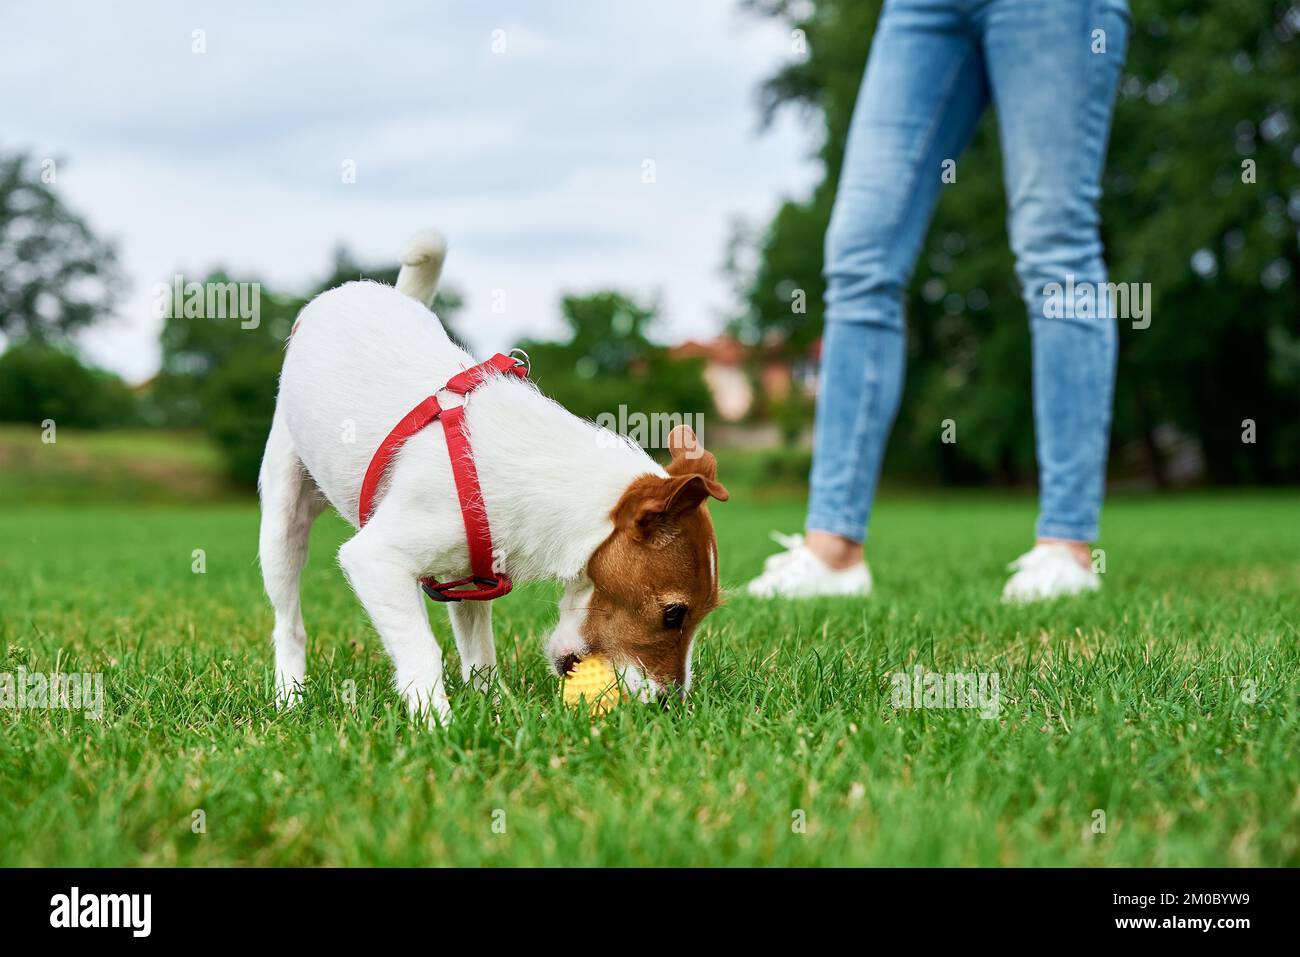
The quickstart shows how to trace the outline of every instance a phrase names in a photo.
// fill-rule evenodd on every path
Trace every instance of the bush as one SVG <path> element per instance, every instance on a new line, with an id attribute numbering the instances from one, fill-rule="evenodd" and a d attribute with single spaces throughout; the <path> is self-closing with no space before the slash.
<path id="1" fill-rule="evenodd" d="M 279 349 L 267 352 L 247 352 L 233 356 L 220 366 L 205 382 L 202 389 L 203 404 L 206 411 L 206 428 L 221 453 L 228 474 L 236 482 L 245 485 L 255 485 L 274 410 L 278 379 L 283 356 Z"/>
<path id="2" fill-rule="evenodd" d="M 36 423 L 49 419 L 62 426 L 98 428 L 132 425 L 137 422 L 136 399 L 121 379 L 109 373 L 85 365 L 73 354 L 57 347 L 31 342 L 20 342 L 11 346 L 0 358 L 0 421 Z"/>

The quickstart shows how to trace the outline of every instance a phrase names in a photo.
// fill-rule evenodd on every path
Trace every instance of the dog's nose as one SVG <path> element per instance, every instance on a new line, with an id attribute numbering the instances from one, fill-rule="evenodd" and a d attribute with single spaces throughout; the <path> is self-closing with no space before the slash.
<path id="1" fill-rule="evenodd" d="M 554 664 L 556 672 L 559 676 L 564 676 L 570 673 L 576 666 L 580 659 L 576 653 L 571 653 L 554 659 Z"/>

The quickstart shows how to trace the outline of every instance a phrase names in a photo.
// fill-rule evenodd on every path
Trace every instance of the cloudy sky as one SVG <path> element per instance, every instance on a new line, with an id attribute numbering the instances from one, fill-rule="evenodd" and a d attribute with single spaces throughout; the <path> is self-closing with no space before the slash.
<path id="1" fill-rule="evenodd" d="M 791 118 L 760 135 L 754 94 L 759 81 L 792 54 L 788 30 L 738 10 L 734 0 L 702 2 L 413 3 L 378 0 L 370 3 L 303 3 L 268 9 L 249 3 L 22 4 L 8 7 L 0 37 L 0 73 L 7 109 L 0 148 L 59 158 L 56 189 L 98 232 L 116 241 L 131 287 L 113 321 L 87 334 L 83 346 L 92 359 L 137 381 L 151 375 L 158 362 L 150 289 L 177 274 L 200 276 L 214 266 L 298 290 L 325 273 L 334 246 L 345 242 L 364 262 L 392 262 L 409 233 L 431 224 L 445 231 L 452 247 L 444 279 L 468 299 L 459 326 L 480 350 L 504 346 L 517 336 L 557 332 L 559 294 L 611 286 L 662 299 L 664 341 L 715 332 L 732 302 L 720 268 L 732 218 L 764 222 L 784 195 L 805 195 L 813 182 L 812 134 Z M 504 290 L 505 315 L 491 312 L 493 290 Z M 193 52 L 195 30 L 202 30 L 206 53 Z M 342 181 L 348 160 L 355 162 L 355 183 Z M 642 180 L 652 161 L 654 183 Z"/>

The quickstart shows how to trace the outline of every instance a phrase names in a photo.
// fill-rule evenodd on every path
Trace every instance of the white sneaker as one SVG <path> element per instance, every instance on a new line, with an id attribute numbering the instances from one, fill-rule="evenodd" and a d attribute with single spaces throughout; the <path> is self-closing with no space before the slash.
<path id="1" fill-rule="evenodd" d="M 1100 576 L 1094 571 L 1079 564 L 1068 547 L 1060 544 L 1039 544 L 1007 566 L 1014 573 L 1004 588 L 1001 600 L 1008 603 L 1025 603 L 1098 590 L 1101 586 Z"/>
<path id="2" fill-rule="evenodd" d="M 770 557 L 765 561 L 763 573 L 748 584 L 747 591 L 752 596 L 768 598 L 806 598 L 824 596 L 868 596 L 872 589 L 872 580 L 866 561 L 842 570 L 831 569 L 804 545 L 802 536 L 773 533 L 773 538 L 786 549 Z"/>
<path id="3" fill-rule="evenodd" d="M 800 534 L 787 535 L 777 531 L 771 531 L 769 537 L 784 549 L 768 557 L 764 560 L 764 572 L 777 568 L 791 560 L 797 552 L 803 549 L 804 537 Z"/>

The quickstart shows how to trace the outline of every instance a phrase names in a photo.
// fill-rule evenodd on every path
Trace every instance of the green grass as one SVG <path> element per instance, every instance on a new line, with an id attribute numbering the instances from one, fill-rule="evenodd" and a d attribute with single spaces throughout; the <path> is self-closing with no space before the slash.
<path id="1" fill-rule="evenodd" d="M 1027 499 L 952 496 L 881 502 L 869 544 L 879 591 L 873 600 L 764 605 L 737 593 L 770 549 L 766 530 L 799 528 L 798 502 L 754 502 L 741 495 L 715 509 L 728 604 L 708 619 L 696 652 L 696 690 L 687 706 L 669 711 L 627 705 L 597 723 L 562 709 L 539 647 L 555 616 L 553 587 L 524 587 L 495 606 L 503 695 L 499 708 L 453 682 L 454 725 L 433 733 L 409 725 L 391 689 L 387 657 L 332 562 L 347 529 L 333 517 L 318 524 L 303 594 L 311 640 L 305 706 L 280 714 L 270 705 L 270 617 L 255 564 L 256 510 L 252 505 L 23 507 L 0 510 L 0 671 L 103 671 L 107 701 L 101 722 L 63 711 L 0 711 L 0 863 L 7 865 L 455 865 L 556 864 L 995 865 L 1300 865 L 1300 717 L 1296 612 L 1300 605 L 1300 539 L 1294 495 L 1116 500 L 1106 514 L 1107 586 L 1099 596 L 1022 609 L 998 605 L 1004 563 L 1024 547 L 1033 512 Z M 1004 700 L 996 721 L 966 710 L 894 710 L 888 676 L 916 664 L 940 671 L 999 672 Z M 459 667 L 443 611 L 432 616 L 453 675 Z M 206 574 L 191 573 L 193 549 L 206 550 Z M 195 810 L 205 813 L 206 833 L 192 832 Z M 1096 810 L 1105 812 L 1106 832 L 1093 833 Z M 355 706 L 344 702 L 347 681 L 356 682 Z"/>
<path id="2" fill-rule="evenodd" d="M 185 503 L 229 499 L 239 494 L 223 479 L 218 452 L 198 431 L 147 429 L 93 431 L 59 428 L 54 434 L 55 442 L 42 441 L 43 431 L 39 425 L 0 424 L 0 502 L 59 504 L 101 502 L 107 500 Z"/>

